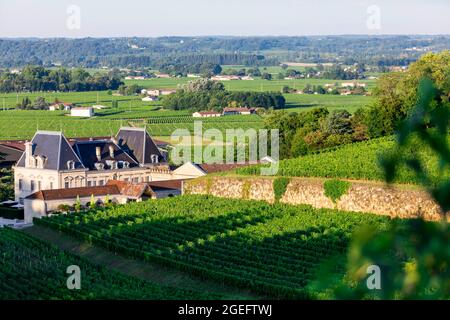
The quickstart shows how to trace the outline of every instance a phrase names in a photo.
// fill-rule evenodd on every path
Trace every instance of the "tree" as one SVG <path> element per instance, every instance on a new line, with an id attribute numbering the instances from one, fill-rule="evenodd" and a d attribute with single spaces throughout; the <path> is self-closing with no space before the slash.
<path id="1" fill-rule="evenodd" d="M 326 122 L 325 129 L 328 134 L 350 134 L 353 132 L 350 117 L 351 119 L 351 114 L 345 110 L 335 110 L 328 116 Z"/>
<path id="2" fill-rule="evenodd" d="M 39 97 L 36 98 L 34 104 L 34 109 L 37 109 L 42 110 L 47 109 L 48 105 L 49 105 L 45 100 L 45 98 L 39 96 Z"/>
<path id="3" fill-rule="evenodd" d="M 272 80 L 272 76 L 271 74 L 266 72 L 267 73 L 263 73 L 261 76 L 262 79 L 267 80 Z"/>
<path id="4" fill-rule="evenodd" d="M 77 212 L 81 210 L 81 203 L 79 195 L 78 194 L 74 205 L 75 212 L 76 210 Z"/>
<path id="5" fill-rule="evenodd" d="M 97 205 L 96 206 L 96 202 L 93 194 L 92 194 L 90 199 L 89 206 L 90 209 L 95 209 Z"/>
<path id="6" fill-rule="evenodd" d="M 390 73 L 380 78 L 374 91 L 376 102 L 371 107 L 368 114 L 368 129 L 371 137 L 393 134 L 400 122 L 408 117 L 416 104 L 418 100 L 418 88 L 420 79 L 427 78 L 434 82 L 436 89 L 432 104 L 438 104 L 449 100 L 450 88 L 450 51 L 444 51 L 440 53 L 432 53 L 422 56 L 419 60 L 412 64 L 406 72 L 400 73 Z"/>

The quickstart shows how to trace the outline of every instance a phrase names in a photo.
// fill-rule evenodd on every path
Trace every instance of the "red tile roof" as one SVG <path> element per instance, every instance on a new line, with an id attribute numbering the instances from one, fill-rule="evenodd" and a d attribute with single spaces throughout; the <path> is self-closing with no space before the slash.
<path id="1" fill-rule="evenodd" d="M 109 186 L 115 186 L 119 189 L 120 194 L 131 198 L 137 198 L 141 197 L 144 193 L 149 193 L 153 194 L 153 192 L 146 183 L 131 183 L 123 181 L 113 180 L 109 180 L 106 185 Z"/>
<path id="2" fill-rule="evenodd" d="M 185 179 L 175 179 L 177 180 L 173 180 L 155 181 L 147 182 L 147 186 L 148 185 L 152 188 L 159 188 L 176 189 L 181 190 L 183 181 L 185 181 Z"/>
<path id="3" fill-rule="evenodd" d="M 62 189 L 42 190 L 29 195 L 26 199 L 52 200 L 73 199 L 77 197 L 89 197 L 92 195 L 97 196 L 116 195 L 120 194 L 119 188 L 114 185 L 104 185 L 106 186 L 86 187 L 72 188 Z"/>
<path id="4" fill-rule="evenodd" d="M 117 195 L 122 195 L 131 198 L 139 198 L 146 193 L 154 195 L 154 193 L 148 185 L 144 183 L 133 183 L 114 180 L 109 180 L 105 186 L 84 187 L 60 189 L 42 190 L 29 195 L 26 199 L 52 200 L 75 199 L 77 196 L 82 197 L 89 197 L 92 195 L 96 196 Z"/>
<path id="5" fill-rule="evenodd" d="M 199 114 L 204 115 L 214 115 L 221 114 L 220 112 L 212 111 L 202 111 L 198 112 Z"/>
<path id="6" fill-rule="evenodd" d="M 244 107 L 227 107 L 223 109 L 223 112 L 250 112 L 254 110 L 252 109 L 251 109 Z"/>

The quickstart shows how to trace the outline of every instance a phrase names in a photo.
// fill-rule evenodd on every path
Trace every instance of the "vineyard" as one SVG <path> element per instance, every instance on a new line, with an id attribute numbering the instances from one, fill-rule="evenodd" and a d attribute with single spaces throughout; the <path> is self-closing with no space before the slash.
<path id="1" fill-rule="evenodd" d="M 98 117 L 90 119 L 76 119 L 64 116 L 58 117 L 41 117 L 37 118 L 29 117 L 0 117 L 0 140 L 15 139 L 31 139 L 37 130 L 62 131 L 68 137 L 109 136 L 116 133 L 121 126 L 134 126 L 141 127 L 146 126 L 148 132 L 153 136 L 170 136 L 177 129 L 184 129 L 188 130 L 192 133 L 194 129 L 194 118 L 187 116 L 152 116 L 148 113 L 147 116 L 142 118 L 109 118 Z M 236 129 L 241 128 L 245 130 L 252 128 L 258 129 L 263 127 L 263 122 L 258 116 L 245 119 L 246 116 L 228 116 L 218 120 L 209 119 L 203 122 L 202 126 L 204 130 L 213 128 L 223 131 L 227 129 Z"/>
<path id="2" fill-rule="evenodd" d="M 43 242 L 21 232 L 7 229 L 0 229 L 0 300 L 61 299 L 175 299 L 217 299 L 218 296 L 205 294 L 159 286 L 146 281 L 134 278 L 94 265 L 79 257 L 64 252 Z M 66 272 L 67 266 L 78 265 L 81 271 L 81 290 L 68 290 L 66 282 L 69 275 Z"/>
<path id="3" fill-rule="evenodd" d="M 279 168 L 277 175 L 286 176 L 343 178 L 384 181 L 383 171 L 379 162 L 380 156 L 394 147 L 396 141 L 391 137 L 374 139 L 364 142 L 354 143 L 321 152 L 317 154 L 313 154 L 297 158 L 284 160 L 280 161 Z M 434 176 L 438 176 L 442 174 L 450 175 L 448 170 L 441 173 L 438 167 L 438 162 L 436 158 L 432 156 L 432 152 L 422 145 L 416 145 L 408 151 L 412 154 L 416 154 L 425 162 L 425 169 Z M 417 183 L 417 179 L 412 171 L 406 167 L 400 167 L 396 177 L 395 182 L 400 183 Z M 242 168 L 237 170 L 238 174 L 251 175 L 260 175 L 260 166 Z"/>
<path id="4" fill-rule="evenodd" d="M 34 223 L 61 231 L 112 251 L 135 258 L 158 263 L 207 279 L 250 290 L 255 293 L 274 298 L 312 298 L 316 293 L 308 288 L 321 264 L 328 259 L 342 257 L 347 247 L 350 235 L 356 228 L 366 222 L 381 228 L 390 220 L 385 217 L 363 214 L 314 209 L 308 206 L 292 206 L 280 204 L 271 205 L 264 202 L 213 198 L 209 196 L 196 196 L 192 195 L 131 204 L 92 211 L 53 216 L 34 221 Z M 343 275 L 343 271 L 334 275 L 339 278 Z"/>

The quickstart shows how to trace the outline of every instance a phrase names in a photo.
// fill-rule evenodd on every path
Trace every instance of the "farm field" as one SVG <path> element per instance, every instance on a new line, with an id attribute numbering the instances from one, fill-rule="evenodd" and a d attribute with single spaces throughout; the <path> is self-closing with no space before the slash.
<path id="1" fill-rule="evenodd" d="M 63 131 L 68 137 L 79 137 L 109 135 L 113 134 L 122 126 L 146 126 L 150 133 L 155 136 L 170 136 L 174 130 L 179 128 L 193 130 L 193 120 L 189 111 L 181 111 L 165 110 L 160 107 L 161 101 L 149 102 L 142 102 L 140 96 L 111 96 L 106 90 L 97 92 L 44 92 L 0 94 L 0 139 L 30 139 L 37 130 L 52 130 Z M 294 94 L 285 94 L 287 110 L 293 112 L 301 112 L 317 107 L 326 107 L 331 110 L 338 109 L 345 109 L 352 112 L 369 104 L 372 98 L 365 96 L 305 95 Z M 39 96 L 44 97 L 48 103 L 57 100 L 85 106 L 98 104 L 110 107 L 113 101 L 118 101 L 118 108 L 96 110 L 95 117 L 88 119 L 80 119 L 68 117 L 68 112 L 56 111 L 11 110 L 26 97 L 33 101 Z M 318 79 L 288 80 L 275 80 L 269 81 L 258 79 L 252 81 L 223 81 L 228 90 L 273 91 L 279 91 L 286 85 L 297 89 L 302 88 L 307 84 L 317 84 L 334 83 L 335 81 Z M 251 128 L 258 129 L 263 127 L 262 117 L 254 118 L 243 116 L 242 118 L 236 117 L 221 118 L 216 121 L 203 119 L 204 129 L 215 128 L 222 130 L 237 128 L 247 129 Z M 173 88 L 192 79 L 188 78 L 160 78 L 145 80 L 125 80 L 126 84 L 136 83 L 148 88 Z M 374 85 L 375 81 L 360 81 L 368 83 L 368 88 Z M 275 72 L 281 67 L 272 67 L 271 71 Z"/>
<path id="2" fill-rule="evenodd" d="M 314 85 L 324 85 L 328 83 L 335 84 L 333 83 L 351 82 L 351 80 L 308 79 L 281 80 L 275 79 L 270 81 L 259 78 L 255 78 L 254 80 L 244 80 L 222 81 L 226 89 L 232 91 L 258 91 L 262 92 L 267 91 L 273 91 L 280 92 L 285 85 L 295 89 L 303 89 L 307 84 Z M 176 89 L 179 84 L 183 84 L 193 79 L 189 78 L 153 78 L 155 79 L 137 80 L 125 80 L 125 84 L 137 84 L 148 88 L 171 89 Z M 375 80 L 356 80 L 360 83 L 366 83 L 367 88 L 370 90 L 375 86 L 376 82 Z"/>
<path id="3" fill-rule="evenodd" d="M 326 107 L 330 111 L 340 109 L 344 109 L 351 113 L 355 112 L 358 108 L 363 108 L 370 104 L 373 100 L 373 98 L 369 96 L 358 96 L 322 95 L 294 94 L 284 94 L 286 101 L 286 110 L 290 112 L 300 112 L 307 111 L 313 108 L 322 107 Z"/>
<path id="4" fill-rule="evenodd" d="M 384 181 L 383 171 L 379 163 L 379 157 L 385 152 L 394 147 L 395 142 L 393 137 L 385 137 L 357 143 L 354 143 L 323 151 L 317 154 L 312 154 L 304 156 L 298 158 L 288 159 L 280 161 L 279 168 L 277 175 L 284 176 L 323 177 Z M 438 160 L 431 156 L 431 151 L 426 149 L 424 145 L 410 150 L 410 152 L 419 155 L 421 159 L 425 161 L 425 169 L 435 176 L 439 176 Z M 411 169 L 404 167 L 400 167 L 395 179 L 396 183 L 409 183 L 414 184 L 418 182 L 417 179 Z M 259 166 L 248 167 L 237 169 L 237 173 L 246 175 L 259 174 Z M 444 168 L 443 175 L 450 177 L 450 172 Z"/>
<path id="5" fill-rule="evenodd" d="M 310 286 L 314 281 L 316 273 L 325 261 L 332 259 L 342 272 L 336 272 L 336 280 L 344 275 L 342 262 L 350 236 L 357 227 L 367 223 L 382 228 L 389 222 L 389 218 L 375 215 L 314 209 L 308 206 L 271 205 L 265 202 L 227 199 L 191 195 L 144 202 L 84 212 L 53 216 L 34 221 L 37 225 L 54 229 L 117 253 L 141 260 L 159 264 L 210 280 L 245 289 L 273 298 L 312 298 L 318 295 Z"/>
<path id="6" fill-rule="evenodd" d="M 96 112 L 96 116 L 92 118 L 74 118 L 67 116 L 67 112 L 63 111 L 31 110 L 16 110 L 0 111 L 0 140 L 19 139 L 31 139 L 37 130 L 43 130 L 62 131 L 68 137 L 109 136 L 116 133 L 121 126 L 129 126 L 146 127 L 151 136 L 169 136 L 177 129 L 186 129 L 193 133 L 194 125 L 194 120 L 200 120 L 192 117 L 190 113 L 183 111 L 160 110 L 154 107 L 132 107 L 130 112 L 129 108 L 106 109 Z M 253 128 L 258 129 L 263 127 L 262 118 L 256 115 L 235 115 L 217 118 L 201 119 L 204 129 L 215 128 L 222 130 L 238 128 L 246 129 Z"/>
<path id="7" fill-rule="evenodd" d="M 21 232 L 6 228 L 0 230 L 0 300 L 71 299 L 155 299 L 218 299 L 219 295 L 206 294 L 160 286 L 146 281 L 137 279 L 93 264 L 87 260 L 65 252 Z M 68 290 L 66 285 L 67 277 L 66 268 L 71 265 L 78 265 L 82 273 L 82 285 L 80 290 Z"/>
<path id="8" fill-rule="evenodd" d="M 109 95 L 107 91 L 88 91 L 84 92 L 31 92 L 9 93 L 0 93 L 0 110 L 9 109 L 14 109 L 18 103 L 21 103 L 23 99 L 27 97 L 33 102 L 37 97 L 44 97 L 48 103 L 53 103 L 57 99 L 60 101 L 86 106 L 91 106 L 97 104 L 108 106 L 111 106 L 113 100 L 118 101 L 119 107 L 129 108 L 131 103 L 132 107 L 137 106 L 158 105 L 158 103 L 152 102 L 142 102 L 140 97 L 136 96 L 117 96 Z"/>

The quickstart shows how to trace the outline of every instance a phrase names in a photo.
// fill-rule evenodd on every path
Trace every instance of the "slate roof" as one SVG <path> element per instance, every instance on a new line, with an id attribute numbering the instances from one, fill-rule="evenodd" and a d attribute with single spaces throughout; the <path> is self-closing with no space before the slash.
<path id="1" fill-rule="evenodd" d="M 85 167 L 91 170 L 95 170 L 95 163 L 99 163 L 98 162 L 105 164 L 105 169 L 110 169 L 106 164 L 106 160 L 125 161 L 129 162 L 129 167 L 136 167 L 140 165 L 137 162 L 120 148 L 114 142 L 106 140 L 99 140 L 95 141 L 91 141 L 77 142 L 74 147 L 79 157 L 83 163 Z M 98 160 L 96 154 L 96 148 L 100 146 L 101 154 L 101 158 L 99 162 Z M 110 145 L 114 150 L 114 158 L 110 156 Z"/>
<path id="2" fill-rule="evenodd" d="M 43 169 L 58 170 L 67 170 L 67 161 L 74 161 L 75 165 L 75 169 L 81 169 L 85 168 L 83 164 L 80 160 L 67 140 L 61 132 L 45 131 L 37 131 L 35 135 L 31 141 L 33 145 L 32 152 L 33 156 L 43 156 L 47 158 Z M 23 153 L 16 166 L 25 167 L 25 153 Z"/>
<path id="3" fill-rule="evenodd" d="M 164 163 L 165 160 L 155 143 L 144 128 L 121 128 L 118 133 L 116 138 L 117 142 L 110 138 L 93 139 L 89 138 L 78 138 L 67 140 L 61 132 L 45 131 L 37 131 L 32 140 L 33 148 L 32 152 L 33 156 L 43 156 L 47 158 L 44 169 L 57 170 L 67 170 L 67 164 L 71 159 L 75 164 L 75 169 L 84 169 L 95 170 L 95 163 L 98 162 L 105 164 L 105 169 L 110 169 L 106 164 L 106 160 L 125 161 L 129 162 L 130 168 L 137 167 L 141 164 L 145 165 L 152 164 L 151 155 L 158 155 L 158 163 Z M 23 153 L 17 163 L 18 167 L 25 167 L 25 154 Z M 101 147 L 101 159 L 98 161 L 96 154 L 96 147 Z M 111 158 L 109 148 L 111 145 L 114 149 L 114 158 Z M 23 142 L 18 145 L 24 146 Z"/>
<path id="4" fill-rule="evenodd" d="M 151 155 L 153 154 L 158 156 L 158 162 L 165 162 L 164 158 L 155 144 L 147 132 L 144 128 L 125 127 L 120 129 L 118 133 L 116 138 L 119 146 L 138 162 L 142 164 L 152 164 Z"/>
<path id="5" fill-rule="evenodd" d="M 19 160 L 21 156 L 23 151 L 12 146 L 8 145 L 0 144 L 0 166 L 3 164 L 11 164 L 15 163 Z"/>

